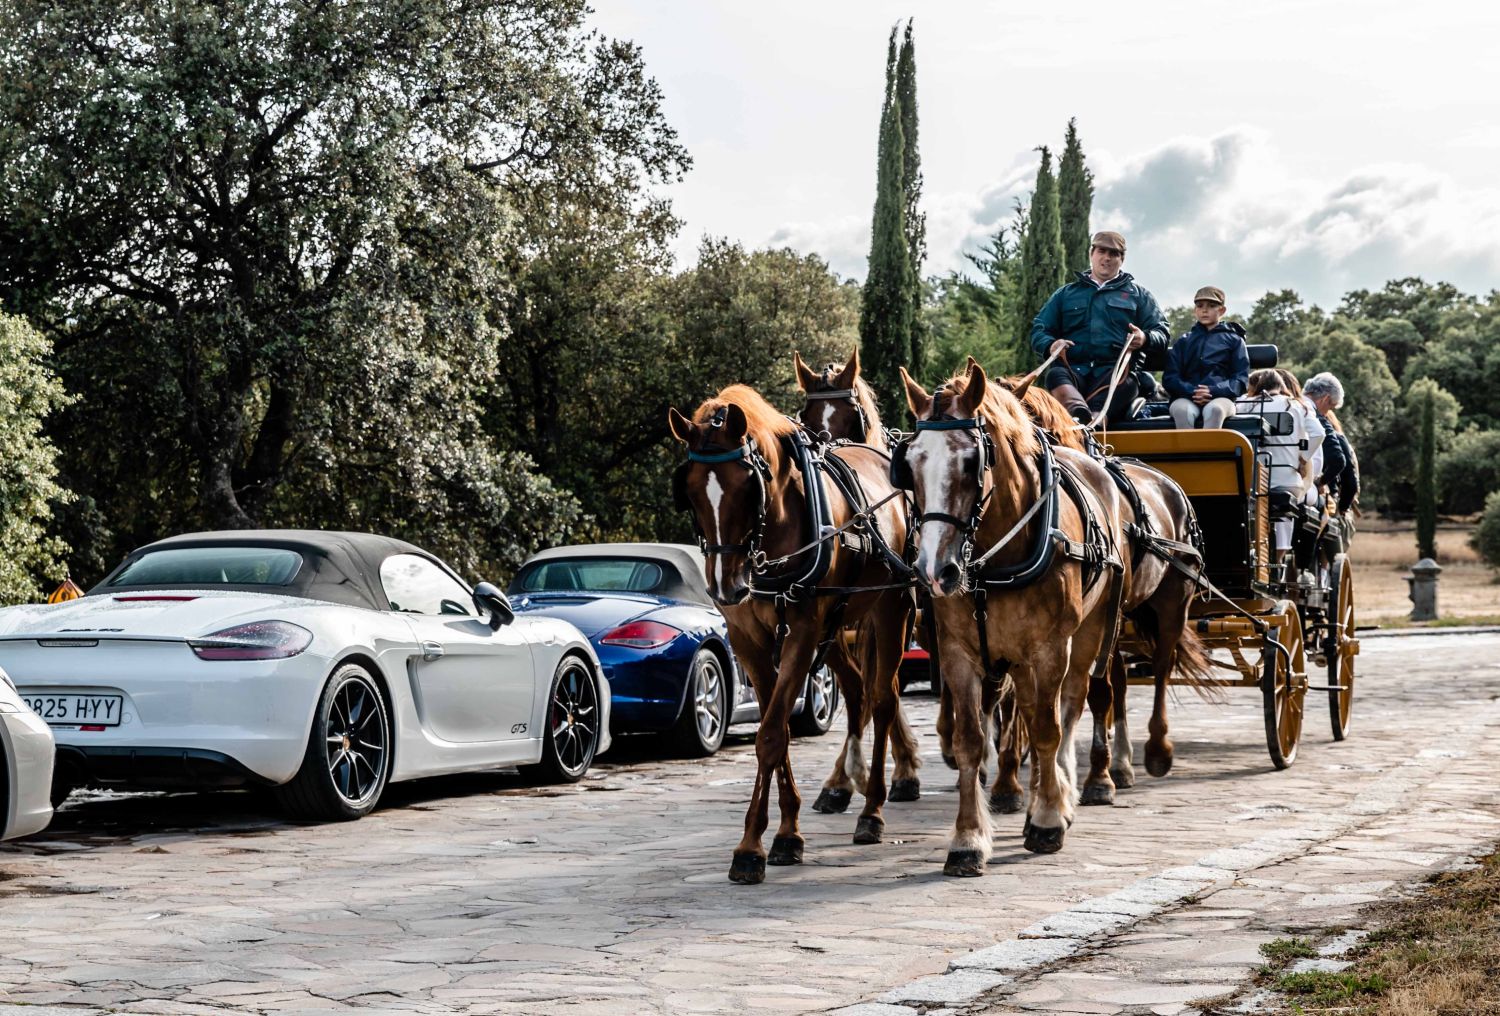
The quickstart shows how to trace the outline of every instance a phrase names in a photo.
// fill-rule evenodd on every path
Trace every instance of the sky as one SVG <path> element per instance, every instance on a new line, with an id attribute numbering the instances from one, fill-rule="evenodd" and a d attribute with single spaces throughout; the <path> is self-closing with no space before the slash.
<path id="1" fill-rule="evenodd" d="M 1202 284 L 1225 288 L 1230 309 L 1244 311 L 1264 292 L 1293 288 L 1307 300 L 1332 309 L 1346 291 L 1413 274 L 1482 294 L 1500 286 L 1500 83 L 1493 50 L 1500 37 L 1500 4 L 1449 1 L 1153 0 L 1054 3 L 846 0 L 595 0 L 594 28 L 641 45 L 647 70 L 663 88 L 665 114 L 696 163 L 685 179 L 662 189 L 685 224 L 675 246 L 679 267 L 691 265 L 703 236 L 725 236 L 753 248 L 785 246 L 822 256 L 840 276 L 863 279 L 868 251 L 886 44 L 891 25 L 914 14 L 924 206 L 928 221 L 927 276 L 969 267 L 964 257 L 1012 217 L 1012 201 L 1033 189 L 1040 144 L 1060 153 L 1067 120 L 1075 116 L 1096 189 L 1092 226 L 1126 234 L 1128 270 L 1165 305 L 1185 304 Z"/>

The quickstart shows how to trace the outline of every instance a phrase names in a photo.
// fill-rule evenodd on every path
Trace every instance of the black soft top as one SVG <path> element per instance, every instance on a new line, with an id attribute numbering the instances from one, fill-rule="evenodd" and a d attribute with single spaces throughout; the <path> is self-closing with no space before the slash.
<path id="1" fill-rule="evenodd" d="M 128 565 L 148 553 L 162 549 L 249 546 L 295 550 L 303 559 L 303 565 L 288 585 L 251 584 L 214 584 L 213 589 L 277 593 L 379 610 L 390 608 L 379 578 L 382 561 L 395 554 L 413 554 L 433 562 L 452 575 L 446 564 L 426 551 L 398 539 L 368 533 L 283 529 L 265 530 L 238 530 L 184 534 L 156 541 L 133 551 L 98 584 L 89 590 L 90 594 L 136 590 L 202 588 L 202 584 L 110 585 L 110 579 Z M 467 589 L 468 583 L 454 576 Z"/>
<path id="2" fill-rule="evenodd" d="M 665 572 L 662 587 L 656 594 L 684 601 L 712 606 L 713 602 L 707 590 L 703 555 L 696 546 L 683 544 L 649 543 L 614 543 L 562 546 L 541 551 L 524 561 L 510 587 L 510 596 L 525 595 L 519 583 L 520 575 L 535 566 L 550 561 L 581 558 L 616 558 L 648 560 L 663 566 Z"/>

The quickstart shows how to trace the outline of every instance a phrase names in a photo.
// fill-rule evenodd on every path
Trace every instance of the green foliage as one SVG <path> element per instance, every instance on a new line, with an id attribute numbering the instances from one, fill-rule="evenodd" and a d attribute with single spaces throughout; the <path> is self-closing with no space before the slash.
<path id="1" fill-rule="evenodd" d="M 1089 268 L 1090 220 L 1094 190 L 1092 173 L 1087 169 L 1076 125 L 1076 118 L 1071 118 L 1067 127 L 1064 151 L 1059 163 L 1058 181 L 1061 240 L 1063 244 L 1065 274 Z"/>
<path id="2" fill-rule="evenodd" d="M 1319 971 L 1282 974 L 1276 979 L 1275 988 L 1284 994 L 1298 996 L 1303 1005 L 1312 1006 L 1332 1005 L 1365 995 L 1382 995 L 1391 988 L 1384 976 L 1378 973 L 1363 975 L 1350 971 L 1333 972 Z"/>
<path id="3" fill-rule="evenodd" d="M 897 426 L 905 419 L 905 402 L 897 368 L 910 363 L 912 329 L 917 310 L 912 297 L 916 292 L 905 226 L 905 200 L 903 184 L 904 148 L 901 109 L 896 87 L 896 29 L 892 30 L 888 51 L 886 95 L 879 134 L 877 180 L 870 251 L 859 325 L 862 371 L 878 393 L 886 425 Z"/>
<path id="4" fill-rule="evenodd" d="M 1436 559 L 1437 490 L 1434 470 L 1436 457 L 1435 392 L 1431 386 L 1423 390 L 1420 402 L 1420 436 L 1416 484 L 1417 510 L 1416 526 L 1418 558 Z"/>
<path id="5" fill-rule="evenodd" d="M 42 591 L 38 579 L 61 580 L 65 574 L 66 544 L 49 533 L 53 505 L 71 497 L 56 481 L 58 450 L 41 429 L 47 416 L 70 401 L 56 376 L 45 366 L 50 344 L 22 318 L 0 313 L 0 605 L 38 599 Z"/>
<path id="6" fill-rule="evenodd" d="M 1500 407 L 1497 403 L 1495 393 L 1500 390 L 1500 293 L 1492 293 L 1485 304 L 1472 313 L 1455 312 L 1438 336 L 1410 359 L 1406 374 L 1407 383 L 1420 378 L 1431 378 L 1457 397 L 1463 408 L 1463 422 L 1488 430 L 1500 429 Z"/>
<path id="7" fill-rule="evenodd" d="M 1041 158 L 1028 215 L 1027 227 L 1021 242 L 1021 276 L 1014 327 L 1018 336 L 1029 337 L 1033 320 L 1054 291 L 1066 281 L 1060 223 L 1057 182 L 1052 172 L 1050 151 L 1044 145 L 1040 150 Z"/>
<path id="8" fill-rule="evenodd" d="M 1425 343 L 1434 339 L 1451 311 L 1473 304 L 1472 298 L 1462 294 L 1451 284 L 1444 282 L 1429 285 L 1417 276 L 1390 281 L 1379 291 L 1355 290 L 1348 293 L 1339 309 L 1340 314 L 1347 317 L 1372 321 L 1399 319 L 1410 324 Z M 1400 377 L 1401 372 L 1393 363 L 1393 373 Z"/>
<path id="9" fill-rule="evenodd" d="M 977 280 L 956 271 L 933 282 L 927 314 L 932 336 L 932 354 L 923 380 L 931 387 L 960 369 L 971 354 L 992 374 L 1012 374 L 1025 372 L 1031 363 L 1030 348 L 1019 342 L 1013 331 L 1020 270 L 1018 246 L 1014 239 L 1023 229 L 1025 212 L 1018 202 L 1014 225 L 997 229 L 978 253 L 965 255 L 981 276 Z"/>
<path id="10" fill-rule="evenodd" d="M 1323 334 L 1328 324 L 1327 318 L 1318 307 L 1305 307 L 1296 292 L 1290 289 L 1264 295 L 1254 306 L 1246 324 L 1248 341 L 1252 343 L 1268 343 L 1278 345 L 1281 364 L 1305 364 L 1318 367 Z"/>
<path id="11" fill-rule="evenodd" d="M 1452 444 L 1459 420 L 1459 404 L 1453 396 L 1428 379 L 1414 383 L 1396 404 L 1365 426 L 1366 438 L 1355 446 L 1360 457 L 1363 486 L 1362 501 L 1389 512 L 1407 514 L 1417 510 L 1417 468 L 1421 439 L 1421 416 L 1427 393 L 1431 392 L 1433 400 L 1434 437 L 1439 456 Z M 1339 417 L 1348 429 L 1363 413 L 1363 408 L 1350 397 Z"/>
<path id="12" fill-rule="evenodd" d="M 1471 429 L 1456 435 L 1451 444 L 1439 457 L 1436 466 L 1436 476 L 1444 510 L 1453 514 L 1469 514 L 1482 510 L 1488 492 L 1500 490 L 1500 431 L 1485 431 Z"/>
<path id="13" fill-rule="evenodd" d="M 1354 319 L 1355 326 L 1365 342 L 1383 353 L 1393 376 L 1401 380 L 1412 357 L 1421 351 L 1425 341 L 1423 337 L 1411 323 L 1401 318 L 1385 318 L 1381 319 Z"/>
<path id="14" fill-rule="evenodd" d="M 1296 958 L 1310 958 L 1318 955 L 1310 939 L 1298 937 L 1277 939 L 1260 945 L 1259 952 L 1273 963 L 1285 964 Z"/>
<path id="15" fill-rule="evenodd" d="M 1500 490 L 1490 492 L 1486 499 L 1482 517 L 1471 538 L 1471 543 L 1483 560 L 1493 567 L 1500 570 Z"/>
<path id="16" fill-rule="evenodd" d="M 922 272 L 926 254 L 926 216 L 920 208 L 922 177 L 918 139 L 919 133 L 913 23 L 908 19 L 897 64 L 895 93 L 900 112 L 902 139 L 902 186 L 904 201 L 904 222 L 912 284 L 911 305 L 913 309 L 909 358 L 910 369 L 920 374 L 926 362 L 929 339 L 924 318 L 920 312 L 925 294 Z"/>
<path id="17" fill-rule="evenodd" d="M 477 426 L 475 404 L 499 374 L 511 280 L 510 230 L 544 205 L 565 210 L 583 193 L 628 203 L 645 183 L 673 179 L 687 164 L 634 47 L 586 32 L 582 0 L 415 6 L 404 0 L 348 5 L 292 5 L 266 0 L 123 7 L 99 0 L 57 6 L 23 0 L 0 9 L 0 161 L 9 173 L 0 200 L 0 283 L 54 339 L 60 372 L 83 398 L 56 428 L 69 448 L 69 478 L 86 495 L 70 524 L 90 539 L 93 560 L 107 562 L 126 546 L 179 529 L 291 522 L 390 529 L 469 554 L 491 570 L 508 566 L 538 532 L 557 540 L 577 519 L 577 505 L 518 457 L 496 449 Z"/>

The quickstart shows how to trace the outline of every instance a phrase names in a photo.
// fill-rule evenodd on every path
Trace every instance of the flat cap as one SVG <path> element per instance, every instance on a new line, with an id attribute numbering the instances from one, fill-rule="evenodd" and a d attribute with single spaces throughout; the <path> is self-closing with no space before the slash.
<path id="1" fill-rule="evenodd" d="M 1091 246 L 1099 246 L 1112 248 L 1124 252 L 1126 248 L 1125 238 L 1120 233 L 1113 231 L 1101 231 L 1094 234 L 1091 240 Z"/>
<path id="2" fill-rule="evenodd" d="M 1216 303 L 1222 306 L 1226 303 L 1225 295 L 1222 289 L 1214 286 L 1204 286 L 1197 291 L 1194 298 L 1194 303 L 1203 300 L 1208 300 Z"/>

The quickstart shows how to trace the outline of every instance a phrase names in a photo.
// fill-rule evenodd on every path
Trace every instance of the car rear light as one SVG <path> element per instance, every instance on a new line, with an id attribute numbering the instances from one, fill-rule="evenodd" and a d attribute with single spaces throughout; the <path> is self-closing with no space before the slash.
<path id="1" fill-rule="evenodd" d="M 623 646 L 642 649 L 658 648 L 668 644 L 681 634 L 680 630 L 660 622 L 648 621 L 637 621 L 628 623 L 609 632 L 600 638 L 601 644 Z"/>
<path id="2" fill-rule="evenodd" d="M 271 620 L 247 623 L 220 630 L 188 643 L 201 660 L 263 660 L 289 658 L 302 652 L 312 643 L 312 632 L 289 622 Z"/>

